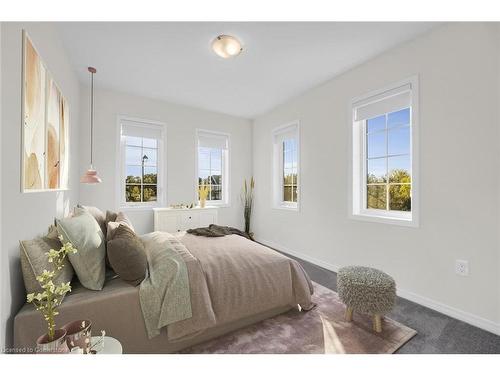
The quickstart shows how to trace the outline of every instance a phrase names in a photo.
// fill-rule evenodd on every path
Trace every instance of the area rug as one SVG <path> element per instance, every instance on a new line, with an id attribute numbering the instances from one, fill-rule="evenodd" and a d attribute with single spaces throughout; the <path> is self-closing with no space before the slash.
<path id="1" fill-rule="evenodd" d="M 372 329 L 372 321 L 370 316 L 354 313 L 353 322 L 346 322 L 344 318 L 345 308 L 335 292 L 314 282 L 315 293 L 312 300 L 318 305 L 310 312 L 300 312 L 294 309 L 288 312 L 241 329 L 204 343 L 199 344 L 184 350 L 179 353 L 202 354 L 216 353 L 221 354 L 286 354 L 342 354 L 355 353 L 360 354 L 393 353 L 412 338 L 418 332 L 404 325 L 386 317 L 383 322 L 383 333 L 375 333 Z"/>

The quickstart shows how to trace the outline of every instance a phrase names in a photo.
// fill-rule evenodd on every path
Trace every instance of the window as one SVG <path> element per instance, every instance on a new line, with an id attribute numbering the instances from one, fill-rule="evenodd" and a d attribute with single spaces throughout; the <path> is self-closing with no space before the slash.
<path id="1" fill-rule="evenodd" d="M 119 120 L 120 142 L 120 153 L 121 173 L 118 185 L 120 201 L 119 205 L 123 207 L 138 207 L 157 206 L 163 203 L 162 184 L 162 159 L 164 139 L 164 126 L 158 123 L 148 122 L 140 120 L 132 120 L 123 118 Z"/>
<path id="2" fill-rule="evenodd" d="M 203 130 L 197 130 L 197 170 L 196 199 L 199 200 L 199 188 L 202 186 L 208 186 L 209 193 L 207 199 L 210 204 L 225 205 L 229 203 L 229 143 L 229 135 L 222 133 Z"/>
<path id="3" fill-rule="evenodd" d="M 415 166 L 417 102 L 417 80 L 413 79 L 354 101 L 353 108 L 353 216 L 391 223 L 399 223 L 405 225 L 416 225 L 416 170 Z"/>
<path id="4" fill-rule="evenodd" d="M 281 127 L 274 130 L 273 134 L 274 154 L 274 178 L 273 176 L 274 184 L 273 188 L 274 192 L 274 207 L 279 208 L 298 209 L 299 195 L 299 127 L 297 122 L 292 124 Z"/>

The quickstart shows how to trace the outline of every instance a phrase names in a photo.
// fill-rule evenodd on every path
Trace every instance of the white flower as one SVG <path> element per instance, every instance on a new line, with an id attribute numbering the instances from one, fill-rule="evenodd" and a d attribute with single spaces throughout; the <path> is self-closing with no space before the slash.
<path id="1" fill-rule="evenodd" d="M 42 292 L 44 293 L 37 293 L 34 297 L 37 301 L 41 301 L 42 300 L 47 296 L 46 292 Z"/>
<path id="2" fill-rule="evenodd" d="M 53 258 L 57 258 L 59 255 L 59 251 L 53 250 L 55 249 L 50 249 L 49 252 L 45 253 L 49 259 L 49 263 Z"/>

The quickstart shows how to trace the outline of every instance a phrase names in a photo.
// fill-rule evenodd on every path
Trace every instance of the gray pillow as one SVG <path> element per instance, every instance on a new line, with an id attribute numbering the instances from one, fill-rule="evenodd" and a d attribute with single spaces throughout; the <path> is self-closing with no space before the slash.
<path id="1" fill-rule="evenodd" d="M 49 231 L 49 235 L 30 240 L 20 241 L 20 256 L 21 266 L 26 292 L 31 293 L 41 292 L 42 289 L 35 277 L 39 275 L 45 270 L 53 270 L 53 264 L 49 262 L 45 253 L 51 249 L 58 250 L 63 246 L 57 237 L 53 238 L 53 232 Z M 54 281 L 57 284 L 70 282 L 74 276 L 74 271 L 67 257 L 64 262 L 64 267 Z"/>
<path id="2" fill-rule="evenodd" d="M 126 215 L 122 212 L 118 212 L 117 217 L 116 215 L 115 221 L 111 222 L 108 222 L 107 227 L 107 235 L 106 239 L 109 241 L 114 236 L 114 232 L 119 226 L 120 225 L 124 225 L 131 229 L 134 233 L 135 232 L 134 228 L 131 222 Z"/>
<path id="3" fill-rule="evenodd" d="M 147 259 L 143 243 L 135 233 L 126 225 L 120 224 L 113 234 L 113 238 L 109 239 L 107 248 L 108 256 L 111 266 L 121 279 L 135 286 L 141 283 L 145 279 L 147 264 Z"/>
<path id="4" fill-rule="evenodd" d="M 105 219 L 106 229 L 109 222 L 115 222 L 117 217 L 117 213 L 116 213 L 112 211 L 107 210 L 106 213 Z"/>
<path id="5" fill-rule="evenodd" d="M 106 216 L 99 208 L 92 206 L 86 206 L 78 204 L 76 208 L 82 208 L 88 211 L 94 218 L 98 223 L 101 228 L 101 229 L 105 236 L 106 236 L 107 226 L 106 220 Z"/>
<path id="6" fill-rule="evenodd" d="M 106 234 L 106 241 L 108 240 L 107 229 L 109 221 L 110 222 L 115 222 L 117 217 L 117 213 L 107 210 L 106 213 L 105 219 L 106 231 L 105 236 Z M 107 253 L 106 252 L 106 256 L 105 261 L 106 267 L 110 268 L 111 267 Z M 107 241 L 106 243 L 106 249 L 107 247 Z"/>
<path id="7" fill-rule="evenodd" d="M 77 253 L 73 254 L 69 254 L 69 259 L 82 285 L 88 289 L 97 290 L 101 290 L 103 286 L 105 278 L 105 237 L 99 225 L 92 215 L 84 209 L 76 208 L 74 217 L 56 220 L 58 232 L 62 235 L 65 241 L 69 241 L 77 249 Z"/>

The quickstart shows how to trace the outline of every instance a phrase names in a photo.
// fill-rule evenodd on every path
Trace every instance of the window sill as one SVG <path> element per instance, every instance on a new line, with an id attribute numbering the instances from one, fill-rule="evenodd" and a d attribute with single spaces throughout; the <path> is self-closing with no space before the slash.
<path id="1" fill-rule="evenodd" d="M 397 216 L 382 215 L 375 213 L 367 213 L 361 212 L 359 213 L 354 213 L 350 215 L 351 219 L 355 220 L 385 224 L 409 227 L 419 227 L 418 222 L 411 216 L 406 217 L 402 216 L 397 217 Z"/>
<path id="2" fill-rule="evenodd" d="M 232 206 L 228 203 L 223 202 L 209 201 L 207 199 L 206 204 L 206 206 L 221 208 L 228 208 Z"/>
<path id="3" fill-rule="evenodd" d="M 156 204 L 158 205 L 154 205 L 140 206 L 141 205 L 135 206 L 119 206 L 119 208 L 117 209 L 124 211 L 148 211 L 154 209 L 152 208 L 164 207 L 160 204 Z"/>
<path id="4" fill-rule="evenodd" d="M 295 212 L 299 212 L 300 210 L 298 205 L 294 206 L 290 205 L 275 205 L 274 204 L 273 209 L 289 211 Z"/>

